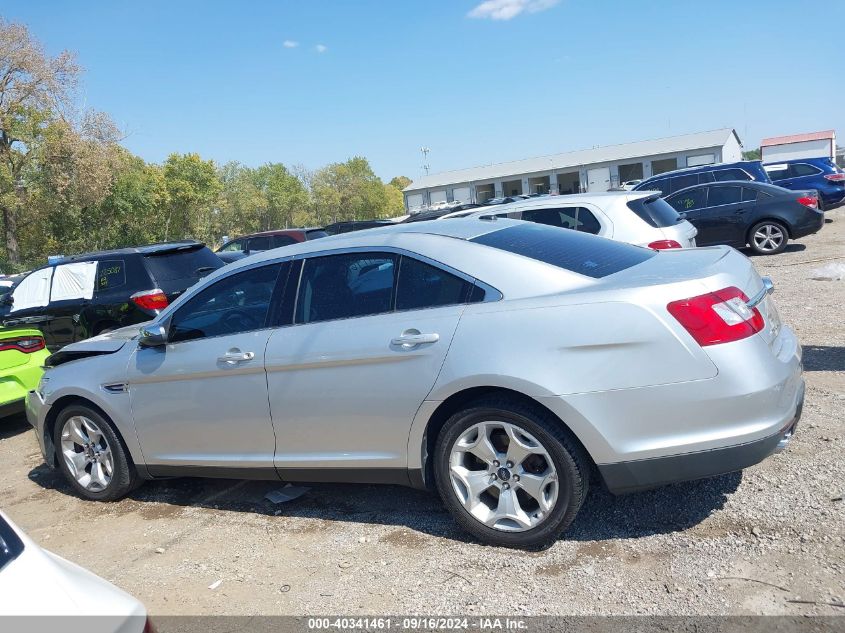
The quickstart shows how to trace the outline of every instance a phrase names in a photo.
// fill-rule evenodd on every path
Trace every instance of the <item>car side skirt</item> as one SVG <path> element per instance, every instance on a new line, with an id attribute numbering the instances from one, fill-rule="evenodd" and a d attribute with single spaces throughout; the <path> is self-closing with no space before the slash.
<path id="1" fill-rule="evenodd" d="M 278 469 L 271 467 L 244 468 L 238 467 L 166 465 L 148 465 L 147 470 L 152 478 L 192 477 L 255 480 L 279 480 L 288 482 L 389 484 L 413 486 L 409 470 L 405 468 L 290 468 Z"/>

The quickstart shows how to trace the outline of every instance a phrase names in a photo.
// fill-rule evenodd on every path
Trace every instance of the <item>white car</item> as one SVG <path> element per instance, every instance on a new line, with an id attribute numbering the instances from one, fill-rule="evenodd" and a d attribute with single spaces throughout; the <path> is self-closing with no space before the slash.
<path id="1" fill-rule="evenodd" d="M 52 553 L 42 549 L 30 539 L 0 510 L 0 616 L 3 630 L 47 630 L 64 631 L 71 630 L 55 616 L 99 616 L 85 620 L 85 630 L 91 633 L 147 633 L 153 630 L 148 620 L 145 607 L 137 600 L 100 577 Z M 16 627 L 11 618 L 23 617 Z M 35 617 L 46 618 L 42 626 Z"/>
<path id="2" fill-rule="evenodd" d="M 677 213 L 657 192 L 629 192 L 625 191 L 538 197 L 506 204 L 474 209 L 469 215 L 479 217 L 488 215 L 517 219 L 590 233 L 618 241 L 660 250 L 674 248 L 686 248 L 695 247 L 696 228 Z"/>

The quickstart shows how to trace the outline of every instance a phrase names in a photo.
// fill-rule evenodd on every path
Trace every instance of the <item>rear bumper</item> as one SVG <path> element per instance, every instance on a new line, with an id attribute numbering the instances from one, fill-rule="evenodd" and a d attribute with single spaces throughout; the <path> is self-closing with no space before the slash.
<path id="1" fill-rule="evenodd" d="M 822 229 L 824 222 L 824 212 L 813 212 L 803 223 L 794 225 L 791 230 L 792 236 L 794 238 L 800 238 L 817 232 Z"/>
<path id="2" fill-rule="evenodd" d="M 761 439 L 733 446 L 687 454 L 602 465 L 598 466 L 601 475 L 609 491 L 614 494 L 624 494 L 648 489 L 668 484 L 711 477 L 744 469 L 760 462 L 774 453 L 783 450 L 793 435 L 801 416 L 803 408 L 804 393 L 803 386 L 794 415 L 790 421 L 777 433 Z"/>
<path id="3" fill-rule="evenodd" d="M 32 354 L 32 358 L 26 364 L 13 367 L 0 372 L 0 408 L 6 405 L 18 406 L 22 403 L 28 391 L 36 387 L 43 373 L 42 365 L 49 354 L 46 349 Z"/>

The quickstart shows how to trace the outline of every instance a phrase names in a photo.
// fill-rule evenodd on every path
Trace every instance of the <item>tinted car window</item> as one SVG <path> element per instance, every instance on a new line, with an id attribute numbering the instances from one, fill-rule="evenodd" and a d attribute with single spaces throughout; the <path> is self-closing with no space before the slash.
<path id="1" fill-rule="evenodd" d="M 306 240 L 311 240 L 323 238 L 330 236 L 327 232 L 323 230 L 313 230 L 306 232 Z"/>
<path id="2" fill-rule="evenodd" d="M 772 181 L 781 180 L 789 177 L 789 165 L 784 164 L 782 165 L 777 165 L 766 168 L 766 171 Z"/>
<path id="3" fill-rule="evenodd" d="M 589 233 L 598 234 L 601 229 L 601 225 L 594 215 L 587 209 L 583 207 L 566 207 L 568 208 L 547 209 L 527 210 L 522 212 L 522 219 L 531 222 L 576 230 Z"/>
<path id="4" fill-rule="evenodd" d="M 391 311 L 397 258 L 394 254 L 373 252 L 336 255 L 310 258 L 305 261 L 298 293 L 295 323 L 307 323 L 377 314 Z"/>
<path id="5" fill-rule="evenodd" d="M 747 187 L 742 187 L 742 201 L 756 201 L 758 192 L 754 189 Z"/>
<path id="6" fill-rule="evenodd" d="M 271 299 L 282 264 L 273 264 L 231 275 L 209 286 L 190 299 L 184 306 L 177 310 L 171 322 L 169 340 L 174 342 L 241 333 L 266 327 Z"/>
<path id="7" fill-rule="evenodd" d="M 97 291 L 106 291 L 121 287 L 126 284 L 126 269 L 125 260 L 102 260 L 98 262 L 97 277 Z"/>
<path id="8" fill-rule="evenodd" d="M 736 186 L 714 186 L 709 188 L 708 202 L 707 206 L 710 207 L 737 203 L 742 200 L 742 187 Z"/>
<path id="9" fill-rule="evenodd" d="M 183 248 L 145 255 L 145 262 L 154 279 L 159 282 L 164 281 L 197 279 L 224 265 L 220 259 L 204 246 L 193 246 L 187 248 Z"/>
<path id="10" fill-rule="evenodd" d="M 466 303 L 472 284 L 437 267 L 403 255 L 400 265 L 396 299 L 396 310 L 407 310 Z"/>
<path id="11" fill-rule="evenodd" d="M 705 171 L 698 174 L 699 178 L 699 184 L 709 183 L 714 181 L 714 176 L 712 171 Z"/>
<path id="12" fill-rule="evenodd" d="M 249 251 L 261 251 L 270 250 L 270 236 L 261 236 L 257 237 L 254 237 L 249 240 Z"/>
<path id="13" fill-rule="evenodd" d="M 706 188 L 702 187 L 674 194 L 665 200 L 678 212 L 687 212 L 702 208 L 707 205 L 707 192 Z"/>
<path id="14" fill-rule="evenodd" d="M 678 191 L 685 188 L 699 184 L 699 179 L 698 174 L 688 174 L 670 178 L 671 192 Z"/>
<path id="15" fill-rule="evenodd" d="M 277 235 L 271 237 L 270 241 L 271 245 L 271 248 L 277 248 L 297 243 L 295 239 L 288 235 Z"/>
<path id="16" fill-rule="evenodd" d="M 721 170 L 717 170 L 713 172 L 716 181 L 746 180 L 750 180 L 748 175 L 743 169 L 725 169 Z"/>
<path id="17" fill-rule="evenodd" d="M 811 165 L 802 163 L 791 164 L 789 168 L 789 175 L 792 177 L 799 177 L 816 175 L 821 173 L 821 170 Z"/>
<path id="18" fill-rule="evenodd" d="M 650 198 L 638 198 L 630 201 L 626 204 L 635 214 L 651 226 L 658 228 L 673 226 L 682 220 L 676 211 L 665 199 L 658 197 L 652 197 Z"/>
<path id="19" fill-rule="evenodd" d="M 475 238 L 472 242 L 496 248 L 544 262 L 575 273 L 595 278 L 601 278 L 637 265 L 656 255 L 656 251 L 573 231 L 559 231 L 540 224 L 527 223 L 495 231 Z"/>
<path id="20" fill-rule="evenodd" d="M 662 178 L 647 183 L 647 185 L 638 187 L 638 189 L 653 191 L 660 191 L 664 195 L 669 193 L 668 179 Z"/>

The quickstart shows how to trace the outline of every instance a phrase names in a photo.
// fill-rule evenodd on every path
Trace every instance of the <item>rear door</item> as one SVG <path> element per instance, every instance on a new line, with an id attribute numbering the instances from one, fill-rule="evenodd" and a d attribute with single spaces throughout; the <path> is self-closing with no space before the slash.
<path id="1" fill-rule="evenodd" d="M 129 361 L 128 386 L 135 427 L 148 466 L 154 474 L 168 475 L 171 467 L 188 466 L 202 467 L 198 474 L 238 476 L 238 469 L 249 469 L 253 475 L 262 471 L 274 478 L 273 459 L 275 440 L 271 423 L 264 366 L 265 347 L 273 331 L 273 301 L 277 294 L 277 280 L 285 279 L 289 264 L 261 264 L 218 280 L 186 301 L 169 319 L 167 345 L 158 347 L 139 347 Z"/>
<path id="2" fill-rule="evenodd" d="M 744 246 L 749 216 L 753 213 L 756 196 L 750 200 L 743 200 L 743 187 L 739 185 L 727 184 L 723 185 L 715 184 L 707 187 L 707 205 L 698 212 L 699 244 L 723 244 Z"/>
<path id="3" fill-rule="evenodd" d="M 268 342 L 266 361 L 270 403 L 277 444 L 276 465 L 284 479 L 284 470 L 342 468 L 407 469 L 407 445 L 411 422 L 438 375 L 472 287 L 470 280 L 430 262 L 390 252 L 357 250 L 346 253 L 310 257 L 304 262 L 290 326 L 277 329 Z"/>

